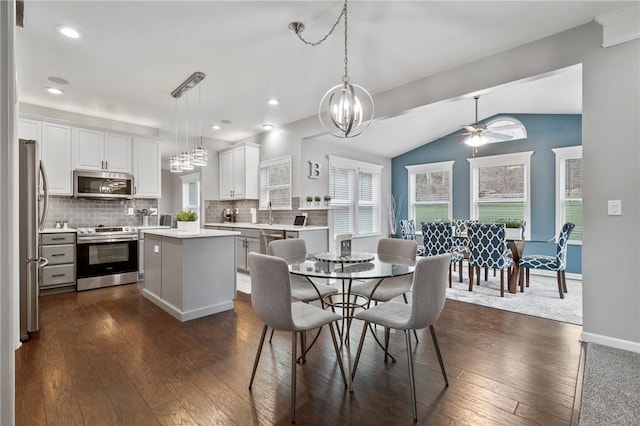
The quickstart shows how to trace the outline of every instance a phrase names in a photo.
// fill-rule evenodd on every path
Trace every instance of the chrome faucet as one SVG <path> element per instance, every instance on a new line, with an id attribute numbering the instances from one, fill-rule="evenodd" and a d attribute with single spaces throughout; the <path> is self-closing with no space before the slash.
<path id="1" fill-rule="evenodd" d="M 272 211 L 272 202 L 270 201 L 268 202 L 269 216 L 269 225 L 271 225 L 273 224 Z"/>

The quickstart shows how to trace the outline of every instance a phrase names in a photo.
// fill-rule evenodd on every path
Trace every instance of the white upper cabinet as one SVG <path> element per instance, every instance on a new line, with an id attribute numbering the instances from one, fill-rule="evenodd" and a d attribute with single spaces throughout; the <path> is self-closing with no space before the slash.
<path id="1" fill-rule="evenodd" d="M 161 162 L 159 141 L 141 138 L 134 138 L 134 174 L 135 198 L 161 198 Z"/>
<path id="2" fill-rule="evenodd" d="M 258 183 L 259 149 L 258 145 L 247 144 L 242 146 L 223 151 L 219 153 L 219 179 L 220 189 L 219 198 L 222 200 L 239 199 L 258 199 Z"/>
<path id="3" fill-rule="evenodd" d="M 73 195 L 72 178 L 72 130 L 71 126 L 53 123 L 42 122 L 41 159 L 43 162 L 47 175 L 50 195 Z"/>
<path id="4" fill-rule="evenodd" d="M 18 124 L 18 134 L 20 139 L 35 140 L 41 145 L 41 122 L 39 121 L 24 119 L 19 119 Z"/>
<path id="5" fill-rule="evenodd" d="M 131 137 L 126 135 L 107 133 L 97 130 L 81 128 L 73 128 L 73 164 L 75 169 L 92 170 L 97 170 L 130 173 L 132 172 L 131 157 L 132 150 Z"/>

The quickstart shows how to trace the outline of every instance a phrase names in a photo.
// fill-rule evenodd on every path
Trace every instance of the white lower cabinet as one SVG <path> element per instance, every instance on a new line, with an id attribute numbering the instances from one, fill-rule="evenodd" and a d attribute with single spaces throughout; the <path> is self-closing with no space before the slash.
<path id="1" fill-rule="evenodd" d="M 70 291 L 76 291 L 76 233 L 42 233 L 40 243 L 40 256 L 48 260 L 48 264 L 41 268 L 39 288 L 40 286 L 40 294 L 54 293 Z"/>

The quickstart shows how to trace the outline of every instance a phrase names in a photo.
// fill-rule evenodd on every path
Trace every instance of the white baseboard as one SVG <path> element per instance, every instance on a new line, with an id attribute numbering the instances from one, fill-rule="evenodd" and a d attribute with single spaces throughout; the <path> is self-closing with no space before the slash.
<path id="1" fill-rule="evenodd" d="M 588 342 L 595 343 L 615 348 L 632 352 L 636 353 L 640 353 L 640 342 L 635 342 L 592 333 L 584 332 L 584 330 L 581 334 L 581 340 L 584 342 Z"/>
<path id="2" fill-rule="evenodd" d="M 547 276 L 551 277 L 555 277 L 557 276 L 557 272 L 556 271 L 552 271 L 536 269 L 530 269 L 530 274 L 533 275 Z M 582 274 L 572 273 L 565 272 L 565 276 L 567 279 L 578 280 L 582 281 Z"/>

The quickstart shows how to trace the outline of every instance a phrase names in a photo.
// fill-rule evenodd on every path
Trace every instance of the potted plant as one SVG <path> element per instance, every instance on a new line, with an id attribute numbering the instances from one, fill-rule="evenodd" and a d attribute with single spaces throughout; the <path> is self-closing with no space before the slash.
<path id="1" fill-rule="evenodd" d="M 329 207 L 332 198 L 330 194 L 329 196 L 328 194 L 324 196 L 324 198 L 325 206 Z"/>
<path id="2" fill-rule="evenodd" d="M 311 207 L 312 206 L 313 198 L 314 197 L 308 196 L 306 198 L 307 207 Z"/>
<path id="3" fill-rule="evenodd" d="M 496 221 L 496 223 L 505 223 L 505 231 L 507 239 L 519 240 L 523 238 L 523 225 L 524 221 L 516 219 L 501 219 Z"/>
<path id="4" fill-rule="evenodd" d="M 320 207 L 320 206 L 321 197 L 320 196 L 316 196 L 314 197 L 315 205 L 316 207 Z"/>
<path id="5" fill-rule="evenodd" d="M 178 230 L 188 232 L 198 232 L 199 226 L 197 220 L 198 216 L 197 216 L 196 212 L 190 211 L 180 211 L 176 216 L 177 226 Z"/>

